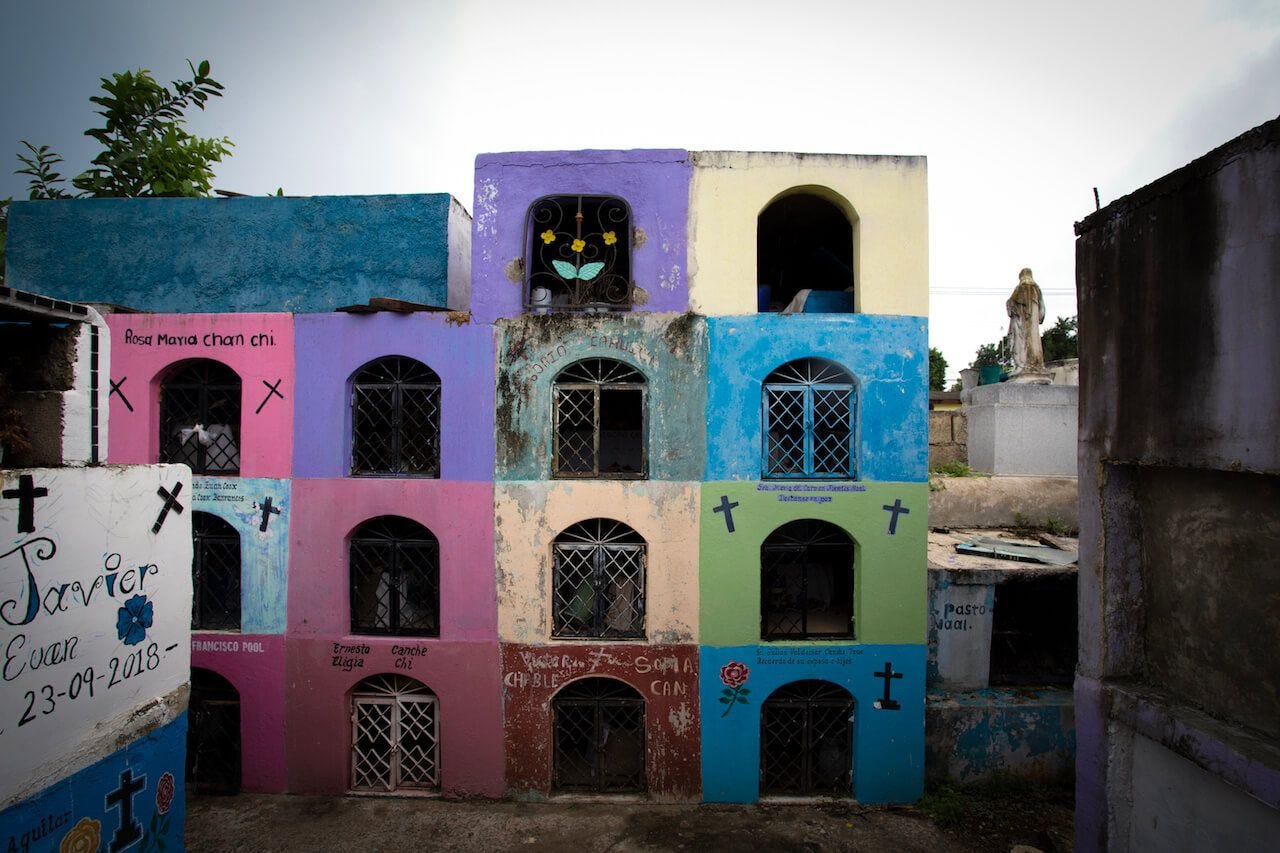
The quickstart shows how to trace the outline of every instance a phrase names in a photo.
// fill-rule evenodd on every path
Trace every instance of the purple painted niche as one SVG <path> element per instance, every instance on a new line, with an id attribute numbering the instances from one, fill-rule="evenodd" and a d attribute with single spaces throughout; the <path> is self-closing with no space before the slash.
<path id="1" fill-rule="evenodd" d="M 692 168 L 689 152 L 680 149 L 621 151 L 521 152 L 481 155 L 477 158 L 472 253 L 472 315 L 478 323 L 524 314 L 524 279 L 512 282 L 513 261 L 524 260 L 527 247 L 527 214 L 532 203 L 545 196 L 614 196 L 629 204 L 636 236 L 631 251 L 631 278 L 644 292 L 643 303 L 632 306 L 632 311 L 659 312 L 685 312 L 688 308 L 687 257 L 688 199 Z"/>
<path id="2" fill-rule="evenodd" d="M 405 356 L 420 361 L 436 373 L 440 380 L 440 480 L 491 481 L 494 469 L 494 344 L 492 327 L 472 322 L 457 322 L 458 314 L 420 312 L 411 314 L 380 313 L 370 314 L 304 314 L 295 318 L 295 359 L 297 363 L 295 400 L 294 477 L 347 477 L 351 471 L 351 379 L 365 364 L 385 356 Z"/>

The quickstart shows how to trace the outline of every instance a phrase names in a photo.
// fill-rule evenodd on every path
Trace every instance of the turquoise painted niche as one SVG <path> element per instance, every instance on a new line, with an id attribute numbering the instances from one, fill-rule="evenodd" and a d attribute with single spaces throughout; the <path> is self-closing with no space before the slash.
<path id="1" fill-rule="evenodd" d="M 209 513 L 229 523 L 239 535 L 240 555 L 241 619 L 240 632 L 246 634 L 283 634 L 286 626 L 288 531 L 291 506 L 291 481 L 287 479 L 211 477 L 194 477 L 191 511 Z"/>
<path id="2" fill-rule="evenodd" d="M 708 802 L 755 803 L 777 779 L 762 778 L 762 711 L 775 692 L 799 682 L 820 682 L 830 696 L 846 695 L 852 699 L 851 741 L 849 747 L 851 797 L 864 804 L 915 802 L 923 792 L 924 758 L 925 645 L 874 645 L 814 642 L 723 647 L 703 646 L 700 650 L 700 679 L 703 797 Z M 798 735 L 802 723 L 794 702 L 768 712 L 769 737 Z M 814 775 L 831 772 L 822 766 L 841 756 L 817 753 L 806 758 Z M 841 722 L 831 719 L 829 714 L 820 724 L 815 717 L 811 723 L 829 732 Z M 796 746 L 784 746 L 786 759 L 800 762 Z M 793 782 L 796 775 L 789 770 L 783 784 Z M 814 790 L 813 796 L 830 793 Z"/>
<path id="3" fill-rule="evenodd" d="M 928 343 L 927 317 L 854 314 L 788 315 L 764 314 L 745 317 L 708 318 L 709 356 L 707 372 L 707 463 L 705 481 L 798 478 L 812 479 L 854 479 L 893 482 L 923 482 L 927 479 Z M 815 418 L 839 419 L 843 409 L 831 407 L 831 391 L 852 384 L 850 433 L 854 458 L 843 473 L 836 462 L 823 467 L 814 453 L 823 436 Z M 852 380 L 813 383 L 807 396 L 794 391 L 802 385 L 776 382 L 774 372 L 787 364 L 815 358 L 843 370 Z M 778 463 L 788 452 L 766 438 L 766 422 L 770 417 L 800 419 L 806 438 L 797 453 L 800 467 Z M 798 415 L 784 415 L 790 401 Z M 826 394 L 825 404 L 816 398 L 820 391 Z M 783 399 L 790 392 L 795 401 Z"/>

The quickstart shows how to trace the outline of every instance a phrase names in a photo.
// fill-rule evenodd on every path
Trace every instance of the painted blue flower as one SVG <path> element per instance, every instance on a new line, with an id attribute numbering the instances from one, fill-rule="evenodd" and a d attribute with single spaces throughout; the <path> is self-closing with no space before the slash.
<path id="1" fill-rule="evenodd" d="M 142 642 L 146 636 L 146 630 L 153 625 L 153 605 L 144 595 L 134 595 L 118 610 L 117 625 L 118 638 L 123 641 L 125 645 L 134 645 Z"/>

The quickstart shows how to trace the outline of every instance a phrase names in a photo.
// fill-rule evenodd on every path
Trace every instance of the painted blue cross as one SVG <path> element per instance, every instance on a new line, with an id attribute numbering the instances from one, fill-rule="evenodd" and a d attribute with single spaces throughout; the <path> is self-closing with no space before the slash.
<path id="1" fill-rule="evenodd" d="M 120 825 L 113 835 L 109 850 L 113 853 L 124 850 L 142 838 L 142 827 L 133 816 L 133 800 L 135 795 L 145 789 L 147 776 L 143 775 L 137 780 L 133 779 L 132 770 L 126 769 L 119 776 L 119 787 L 105 795 L 105 809 L 119 808 L 120 814 Z"/>
<path id="2" fill-rule="evenodd" d="M 48 495 L 48 489 L 43 487 L 35 488 L 32 474 L 21 474 L 19 478 L 19 486 L 15 489 L 7 489 L 0 492 L 0 496 L 6 499 L 18 499 L 19 503 L 17 529 L 18 533 L 34 532 L 34 502 L 36 497 L 44 497 Z"/>
<path id="3" fill-rule="evenodd" d="M 894 672 L 890 661 L 886 661 L 882 672 L 873 672 L 873 676 L 884 679 L 884 693 L 882 698 L 874 701 L 873 706 L 880 710 L 900 710 L 900 704 L 895 700 L 891 698 L 890 692 L 892 679 L 903 679 L 903 674 L 899 672 Z"/>
<path id="4" fill-rule="evenodd" d="M 899 514 L 909 514 L 910 510 L 902 506 L 900 498 L 896 498 L 893 505 L 885 505 L 881 508 L 891 513 L 891 517 L 888 528 L 888 535 L 896 535 L 896 530 Z"/>
<path id="5" fill-rule="evenodd" d="M 735 533 L 735 527 L 731 510 L 739 506 L 739 502 L 730 502 L 727 495 L 721 495 L 720 505 L 713 507 L 713 512 L 723 513 L 728 533 Z"/>
<path id="6" fill-rule="evenodd" d="M 182 513 L 184 509 L 183 505 L 178 502 L 177 498 L 182 489 L 183 484 L 180 480 L 175 485 L 171 494 L 162 486 L 158 488 L 157 494 L 166 501 L 160 511 L 152 530 L 153 533 L 158 533 L 171 509 L 178 513 Z"/>
<path id="7" fill-rule="evenodd" d="M 272 498 L 268 495 L 260 505 L 262 510 L 262 516 L 259 528 L 260 532 L 267 532 L 269 521 L 271 513 L 278 515 L 282 512 L 272 505 Z"/>

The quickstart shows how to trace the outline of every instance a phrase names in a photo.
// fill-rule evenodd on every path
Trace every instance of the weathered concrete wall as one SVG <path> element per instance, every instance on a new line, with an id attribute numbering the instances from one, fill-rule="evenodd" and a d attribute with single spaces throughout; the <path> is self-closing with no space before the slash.
<path id="1" fill-rule="evenodd" d="M 110 314 L 106 319 L 115 345 L 111 364 L 112 382 L 117 390 L 110 394 L 111 458 L 118 463 L 150 463 L 159 459 L 160 385 L 166 370 L 182 360 L 199 358 L 216 360 L 235 371 L 241 379 L 240 472 L 243 476 L 278 478 L 290 476 L 293 432 L 294 356 L 292 315 L 280 314 Z"/>
<path id="2" fill-rule="evenodd" d="M 850 220 L 854 229 L 855 310 L 870 314 L 928 316 L 928 256 L 927 171 L 924 157 L 827 155 L 753 152 L 698 152 L 693 154 L 694 170 L 690 193 L 689 242 L 690 308 L 705 315 L 744 315 L 757 313 L 756 239 L 758 215 L 774 200 L 793 191 L 811 192 L 836 204 Z"/>
<path id="3" fill-rule="evenodd" d="M 925 719 L 925 754 L 930 776 L 966 782 L 988 779 L 997 774 L 1051 783 L 1069 783 L 1073 778 L 1076 747 L 1074 705 L 1071 691 L 1047 689 L 1021 690 L 986 689 L 954 694 L 929 692 Z"/>
<path id="4" fill-rule="evenodd" d="M 490 481 L 493 475 L 494 347 L 492 327 L 471 323 L 466 315 L 438 313 L 393 314 L 301 314 L 294 319 L 295 358 L 298 369 L 294 409 L 297 426 L 293 448 L 294 475 L 301 477 L 343 477 L 351 473 L 352 377 L 367 363 L 382 356 L 397 355 L 415 358 L 436 372 L 441 381 L 440 448 L 440 478 L 450 480 Z"/>
<path id="5" fill-rule="evenodd" d="M 928 428 L 929 450 L 928 464 L 931 469 L 939 465 L 950 463 L 959 463 L 968 464 L 967 431 L 967 415 L 961 410 L 931 410 L 928 414 Z"/>
<path id="6" fill-rule="evenodd" d="M 461 302 L 449 302 L 450 291 L 466 292 L 465 240 L 451 237 L 449 230 L 467 226 L 464 210 L 446 194 L 427 195 L 209 199 L 90 199 L 14 203 L 10 210 L 6 276 L 9 286 L 74 301 L 112 303 L 149 311 L 184 312 L 329 311 L 379 295 L 443 307 L 466 308 Z"/>
<path id="7" fill-rule="evenodd" d="M 638 150 L 626 151 L 518 152 L 479 155 L 476 160 L 474 223 L 472 250 L 473 296 L 471 309 L 478 322 L 489 323 L 500 317 L 519 317 L 524 311 L 524 267 L 527 245 L 526 217 L 533 202 L 546 195 L 605 195 L 623 198 L 631 207 L 633 230 L 631 276 L 635 286 L 644 292 L 636 297 L 634 309 L 649 312 L 683 312 L 689 309 L 686 250 L 691 167 L 688 152 L 681 150 Z"/>
<path id="8" fill-rule="evenodd" d="M 1271 647 L 1256 638 L 1275 634 L 1273 581 L 1279 569 L 1275 475 L 1280 474 L 1280 386 L 1273 377 L 1279 355 L 1280 302 L 1274 298 L 1280 266 L 1280 119 L 1250 131 L 1187 166 L 1093 214 L 1077 225 L 1077 276 L 1080 308 L 1081 412 L 1080 662 L 1076 686 L 1079 751 L 1077 786 L 1077 848 L 1088 850 L 1145 845 L 1147 819 L 1172 818 L 1174 833 L 1196 804 L 1233 799 L 1222 811 L 1249 823 L 1244 829 L 1216 819 L 1198 825 L 1195 847 L 1243 847 L 1242 838 L 1274 838 L 1280 806 L 1280 758 L 1273 710 L 1280 680 Z M 1204 772 L 1175 772 L 1173 751 Z M 1135 732 L 1155 745 L 1133 746 Z M 1238 806 L 1250 797 L 1264 808 Z"/>
<path id="9" fill-rule="evenodd" d="M 1079 524 L 1078 485 L 1075 477 L 936 477 L 932 479 L 929 497 L 930 526 L 943 528 L 960 527 L 994 528 L 1057 523 L 1074 530 Z"/>
<path id="10" fill-rule="evenodd" d="M 708 320 L 710 351 L 708 371 L 706 480 L 760 479 L 763 469 L 762 383 L 771 371 L 791 360 L 808 357 L 826 358 L 838 363 L 855 377 L 857 398 L 857 478 L 861 480 L 923 482 L 927 475 L 927 320 L 923 317 L 896 317 L 857 315 L 790 315 L 765 314 L 748 317 L 716 317 Z"/>

